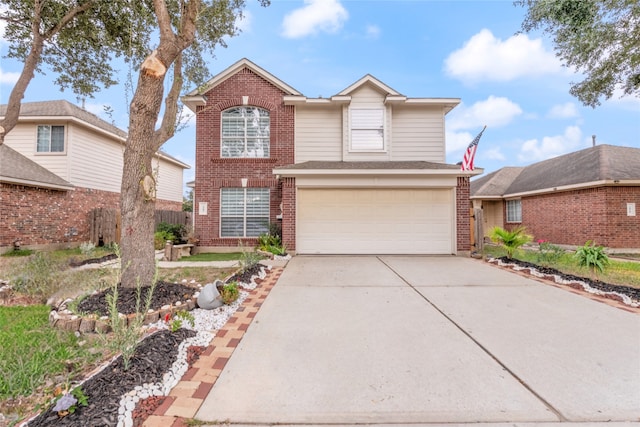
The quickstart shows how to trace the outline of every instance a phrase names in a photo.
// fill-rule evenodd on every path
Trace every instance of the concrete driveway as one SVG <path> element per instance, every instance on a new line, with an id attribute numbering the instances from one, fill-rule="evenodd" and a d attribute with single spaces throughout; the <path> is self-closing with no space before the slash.
<path id="1" fill-rule="evenodd" d="M 640 316 L 497 268 L 477 260 L 458 257 L 379 257 L 294 257 L 265 302 L 196 416 L 199 420 L 254 424 L 325 424 L 544 423 L 578 422 L 591 425 L 603 422 L 640 425 Z"/>

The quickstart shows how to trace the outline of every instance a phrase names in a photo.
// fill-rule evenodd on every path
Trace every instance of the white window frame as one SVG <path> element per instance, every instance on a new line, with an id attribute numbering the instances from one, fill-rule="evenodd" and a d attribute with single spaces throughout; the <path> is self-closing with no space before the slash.
<path id="1" fill-rule="evenodd" d="M 246 188 L 232 187 L 220 188 L 220 213 L 219 236 L 222 238 L 249 238 L 258 237 L 259 235 L 268 231 L 270 219 L 270 188 L 266 187 L 252 187 Z M 225 191 L 232 191 L 242 193 L 242 211 L 241 215 L 223 215 L 225 208 L 227 208 L 223 203 Z M 266 215 L 251 215 L 248 212 L 248 202 L 252 192 L 252 190 L 260 190 L 266 198 Z M 235 234 L 233 235 L 224 235 L 223 232 L 224 231 L 223 222 L 225 218 L 233 218 L 242 220 L 242 235 Z M 248 234 L 248 223 L 251 218 L 256 219 L 256 218 L 265 220 L 264 229 L 260 230 L 257 234 Z"/>
<path id="2" fill-rule="evenodd" d="M 36 125 L 36 139 L 35 143 L 36 145 L 35 150 L 36 154 L 41 155 L 56 155 L 65 154 L 67 149 L 67 143 L 66 126 L 62 125 Z M 62 128 L 62 150 L 56 151 L 52 151 L 52 137 L 54 128 Z M 41 128 L 48 128 L 49 132 L 46 150 L 40 150 L 39 140 Z"/>
<path id="3" fill-rule="evenodd" d="M 270 111 L 261 107 L 251 106 L 237 106 L 225 110 L 221 112 L 220 141 L 220 154 L 221 158 L 269 158 L 271 150 L 270 135 L 270 129 L 271 123 L 270 118 Z M 258 125 L 258 132 L 257 136 L 252 136 L 248 134 L 248 124 L 250 120 L 256 120 L 251 114 L 246 114 L 246 110 L 256 110 L 260 112 L 258 116 L 258 120 L 268 118 L 268 123 L 266 127 Z M 225 120 L 242 119 L 244 122 L 243 131 L 243 135 L 225 136 Z M 225 141 L 238 141 L 239 139 L 243 144 L 241 155 L 230 155 L 225 148 Z M 258 151 L 249 151 L 250 142 L 256 141 L 261 140 L 264 144 L 266 139 L 266 151 L 264 146 L 261 156 Z M 225 117 L 225 115 L 235 110 L 245 110 L 242 116 L 238 117 Z M 266 132 L 266 135 L 258 135 L 262 131 Z"/>
<path id="4" fill-rule="evenodd" d="M 353 152 L 386 152 L 386 147 L 385 126 L 386 112 L 385 108 L 350 108 L 350 144 L 349 149 Z M 371 112 L 379 112 L 381 117 L 372 117 Z M 361 141 L 372 137 L 371 141 L 365 142 Z M 360 138 L 355 136 L 360 133 Z M 380 138 L 379 143 L 376 138 Z"/>
<path id="5" fill-rule="evenodd" d="M 506 200 L 506 223 L 522 223 L 522 206 L 521 199 Z"/>

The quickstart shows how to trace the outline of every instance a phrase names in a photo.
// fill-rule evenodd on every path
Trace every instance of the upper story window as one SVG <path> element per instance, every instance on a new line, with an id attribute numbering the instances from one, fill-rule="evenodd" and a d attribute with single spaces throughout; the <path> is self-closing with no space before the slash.
<path id="1" fill-rule="evenodd" d="M 65 134 L 65 130 L 64 126 L 42 125 L 37 125 L 37 153 L 61 153 L 65 151 L 65 146 L 64 142 Z"/>
<path id="2" fill-rule="evenodd" d="M 221 145 L 221 157 L 226 158 L 268 158 L 270 150 L 270 114 L 268 110 L 256 107 L 235 107 L 222 112 L 221 121 L 222 132 Z"/>
<path id="3" fill-rule="evenodd" d="M 358 151 L 381 151 L 385 149 L 384 142 L 384 109 L 351 109 L 351 150 Z"/>
<path id="4" fill-rule="evenodd" d="M 521 199 L 517 199 L 515 200 L 507 200 L 506 204 L 507 222 L 510 223 L 522 223 L 522 214 Z"/>

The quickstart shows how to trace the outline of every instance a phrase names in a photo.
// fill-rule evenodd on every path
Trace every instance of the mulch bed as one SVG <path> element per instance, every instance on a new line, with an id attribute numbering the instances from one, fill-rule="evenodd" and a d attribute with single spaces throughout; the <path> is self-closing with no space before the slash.
<path id="1" fill-rule="evenodd" d="M 593 288 L 605 292 L 615 292 L 629 296 L 632 299 L 636 301 L 640 301 L 640 289 L 622 285 L 615 285 L 592 279 L 563 273 L 555 269 L 515 259 L 509 259 L 506 257 L 497 258 L 505 263 L 510 263 L 518 265 L 525 268 L 534 268 L 539 272 L 546 275 L 557 275 L 568 281 L 581 281 Z"/>
<path id="2" fill-rule="evenodd" d="M 179 301 L 184 302 L 189 299 L 197 289 L 191 286 L 181 284 L 162 281 L 158 281 L 152 295 L 152 299 L 150 309 L 156 310 L 165 305 L 169 305 Z M 95 313 L 101 316 L 105 316 L 109 315 L 107 300 L 107 296 L 114 292 L 111 288 L 83 298 L 78 305 L 77 311 L 84 313 Z M 131 314 L 136 312 L 137 290 L 134 288 L 124 288 L 119 285 L 117 305 L 118 312 L 124 314 Z M 142 286 L 141 291 L 140 305 L 144 305 L 150 286 Z"/>
<path id="3" fill-rule="evenodd" d="M 241 271 L 235 274 L 226 280 L 226 283 L 230 283 L 235 281 L 240 282 L 246 283 L 250 283 L 252 276 L 258 275 L 263 265 L 257 264 L 252 267 L 248 269 L 243 272 Z"/>
<path id="4" fill-rule="evenodd" d="M 72 260 L 69 262 L 69 266 L 72 267 L 78 267 L 89 264 L 98 264 L 109 261 L 117 259 L 119 257 L 115 254 L 109 254 L 99 258 L 85 259 L 87 260 L 78 261 Z"/>
<path id="5" fill-rule="evenodd" d="M 125 371 L 123 365 L 122 356 L 118 358 L 101 371 L 82 384 L 82 390 L 88 398 L 88 406 L 84 407 L 80 406 L 74 413 L 63 417 L 52 411 L 53 405 L 28 423 L 28 427 L 55 426 L 88 426 L 97 427 L 116 426 L 118 421 L 118 413 L 121 396 L 132 390 L 137 386 L 146 383 L 157 383 L 162 381 L 163 374 L 168 371 L 176 359 L 179 345 L 184 340 L 195 335 L 194 331 L 183 329 L 173 332 L 163 330 L 159 331 L 142 340 L 132 358 L 129 369 Z M 193 361 L 196 356 L 191 356 Z"/>

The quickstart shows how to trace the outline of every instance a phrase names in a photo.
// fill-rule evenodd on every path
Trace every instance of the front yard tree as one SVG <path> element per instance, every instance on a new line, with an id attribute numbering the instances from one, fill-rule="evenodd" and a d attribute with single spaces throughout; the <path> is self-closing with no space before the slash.
<path id="1" fill-rule="evenodd" d="M 539 29 L 552 36 L 556 53 L 566 66 L 574 67 L 585 76 L 583 81 L 573 84 L 569 92 L 585 105 L 595 107 L 601 103 L 601 98 L 608 99 L 612 97 L 616 89 L 620 88 L 624 96 L 640 97 L 640 4 L 634 0 L 516 0 L 515 4 L 528 8 L 521 30 L 528 32 Z"/>
<path id="2" fill-rule="evenodd" d="M 17 123 L 21 100 L 35 72 L 42 70 L 43 62 L 60 75 L 55 82 L 62 88 L 70 88 L 81 97 L 90 96 L 99 90 L 98 83 L 108 86 L 114 83 L 114 71 L 109 64 L 114 57 L 121 56 L 131 63 L 141 64 L 137 83 L 130 106 L 128 137 L 125 144 L 121 195 L 122 233 L 121 239 L 122 285 L 129 287 L 150 283 L 154 278 L 155 262 L 153 241 L 155 201 L 155 179 L 152 163 L 153 156 L 175 132 L 179 114 L 179 95 L 184 83 L 199 85 L 204 82 L 207 74 L 204 55 L 219 45 L 225 46 L 224 37 L 237 35 L 236 21 L 241 15 L 246 0 L 0 0 L 0 17 L 6 24 L 5 38 L 10 43 L 9 56 L 24 61 L 23 71 L 10 96 L 5 120 L 0 125 L 0 142 Z M 270 0 L 258 0 L 265 7 Z M 163 117 L 156 128 L 161 112 Z M 165 97 L 165 83 L 168 90 Z"/>
<path id="3" fill-rule="evenodd" d="M 124 154 L 123 178 L 121 192 L 122 234 L 121 238 L 122 260 L 122 285 L 134 288 L 138 283 L 147 284 L 153 280 L 155 271 L 154 233 L 155 195 L 155 179 L 152 163 L 153 156 L 167 140 L 174 135 L 179 115 L 179 97 L 184 82 L 203 83 L 206 71 L 203 55 L 204 51 L 213 51 L 217 45 L 225 45 L 223 38 L 237 34 L 236 22 L 245 4 L 245 0 L 153 0 L 150 11 L 155 20 L 159 41 L 141 65 L 137 84 L 130 107 L 129 131 Z M 165 97 L 165 79 L 169 73 L 168 91 Z M 162 118 L 158 128 L 156 124 L 163 107 Z M 263 6 L 268 5 L 268 0 L 259 0 Z"/>
<path id="4" fill-rule="evenodd" d="M 69 88 L 81 98 L 90 97 L 102 87 L 107 87 L 116 83 L 113 78 L 114 70 L 110 64 L 111 56 L 126 56 L 127 60 L 146 55 L 144 38 L 132 33 L 138 28 L 148 26 L 150 22 L 136 19 L 145 18 L 145 13 L 124 13 L 128 7 L 143 8 L 142 4 L 125 0 L 0 0 L 0 18 L 5 24 L 4 38 L 8 44 L 7 56 L 23 62 L 23 67 L 9 97 L 5 116 L 0 122 L 0 144 L 18 122 L 21 102 L 28 87 L 36 72 L 42 72 L 43 65 L 49 66 L 57 75 L 55 82 L 62 89 Z"/>

